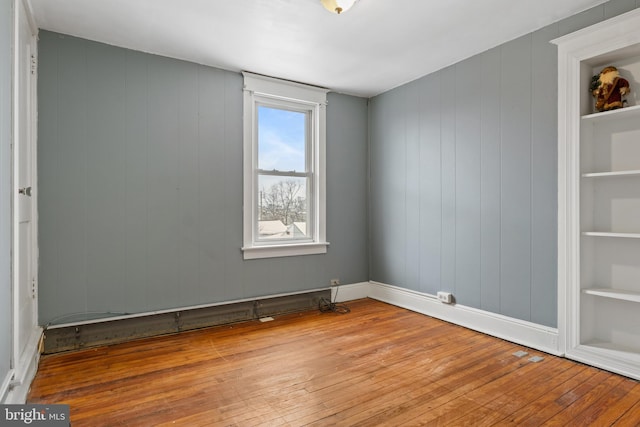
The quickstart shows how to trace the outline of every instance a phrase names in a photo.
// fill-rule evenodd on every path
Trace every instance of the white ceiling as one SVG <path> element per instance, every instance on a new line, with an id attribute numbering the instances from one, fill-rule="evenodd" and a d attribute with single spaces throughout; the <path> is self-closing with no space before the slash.
<path id="1" fill-rule="evenodd" d="M 318 0 L 30 0 L 36 22 L 40 28 L 133 49 L 181 59 L 234 71 L 245 70 L 325 87 L 335 91 L 368 97 L 388 90 L 601 3 L 606 0 L 360 0 L 350 11 L 337 15 L 327 12 Z"/>

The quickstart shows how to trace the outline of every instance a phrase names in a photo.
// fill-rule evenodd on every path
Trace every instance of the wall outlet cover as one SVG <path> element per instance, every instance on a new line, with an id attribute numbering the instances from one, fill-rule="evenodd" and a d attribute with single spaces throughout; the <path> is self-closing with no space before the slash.
<path id="1" fill-rule="evenodd" d="M 442 291 L 438 291 L 440 292 L 437 292 L 437 298 L 442 302 L 448 304 L 452 304 L 453 302 L 453 297 L 451 293 Z"/>

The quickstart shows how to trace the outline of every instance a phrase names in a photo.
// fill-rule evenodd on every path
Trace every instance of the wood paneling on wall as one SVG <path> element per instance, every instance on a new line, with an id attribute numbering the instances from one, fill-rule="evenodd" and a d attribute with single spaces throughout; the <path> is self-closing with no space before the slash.
<path id="1" fill-rule="evenodd" d="M 108 313 L 134 313 L 308 290 L 328 286 L 330 278 L 340 278 L 343 284 L 368 280 L 366 209 L 367 181 L 367 104 L 365 99 L 330 93 L 327 111 L 327 236 L 331 245 L 326 255 L 243 261 L 242 252 L 242 78 L 240 74 L 43 31 L 39 43 L 39 131 L 40 323 L 67 322 Z"/>
<path id="2" fill-rule="evenodd" d="M 640 0 L 614 0 L 517 39 L 373 98 L 370 103 L 370 241 L 370 275 L 372 280 L 431 294 L 440 290 L 452 292 L 460 304 L 553 327 L 557 325 L 557 67 L 556 48 L 548 42 L 557 37 L 638 7 Z"/>

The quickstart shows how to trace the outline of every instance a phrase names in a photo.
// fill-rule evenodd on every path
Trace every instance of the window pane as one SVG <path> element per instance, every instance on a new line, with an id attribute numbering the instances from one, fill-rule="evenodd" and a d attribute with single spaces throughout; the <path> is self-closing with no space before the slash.
<path id="1" fill-rule="evenodd" d="M 258 106 L 258 168 L 262 170 L 270 170 L 306 172 L 306 157 L 305 153 L 307 113 L 263 106 Z"/>
<path id="2" fill-rule="evenodd" d="M 258 232 L 260 240 L 277 239 L 306 239 L 310 233 L 307 226 L 308 219 L 307 206 L 307 178 L 301 177 L 293 177 L 269 176 L 259 175 L 258 207 Z"/>

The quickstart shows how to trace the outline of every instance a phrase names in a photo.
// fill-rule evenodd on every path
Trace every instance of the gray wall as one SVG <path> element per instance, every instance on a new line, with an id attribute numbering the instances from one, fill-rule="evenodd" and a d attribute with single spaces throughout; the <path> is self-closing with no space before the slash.
<path id="1" fill-rule="evenodd" d="M 11 367 L 12 336 L 12 306 L 11 273 L 11 188 L 12 177 L 11 146 L 12 129 L 11 125 L 12 113 L 11 107 L 12 63 L 12 47 L 13 10 L 11 0 L 0 0 L 0 385 L 3 382 Z M 0 396 L 1 402 L 4 396 Z"/>
<path id="2" fill-rule="evenodd" d="M 367 183 L 367 100 L 330 93 L 327 114 L 327 238 L 331 244 L 326 255 L 242 261 L 242 78 L 239 74 L 43 31 L 39 43 L 39 139 L 38 146 L 40 266 L 39 322 L 43 325 L 81 319 L 95 314 L 74 316 L 79 313 L 134 313 L 328 287 L 330 278 L 339 277 L 344 284 L 368 280 L 366 209 Z"/>
<path id="3" fill-rule="evenodd" d="M 560 36 L 640 6 L 640 1 L 616 0 L 597 7 L 468 59 L 374 98 L 370 105 L 370 279 L 430 294 L 443 290 L 452 292 L 458 303 L 553 327 L 557 324 L 557 68 L 556 47 L 548 42 Z"/>
<path id="4" fill-rule="evenodd" d="M 311 289 L 325 285 L 335 276 L 347 284 L 370 279 L 424 292 L 453 291 L 459 303 L 550 326 L 556 326 L 556 54 L 551 39 L 640 6 L 640 0 L 615 0 L 503 45 L 372 99 L 368 109 L 364 99 L 330 93 L 328 115 L 328 238 L 331 243 L 328 255 L 244 261 L 239 250 L 242 242 L 241 75 L 46 32 L 41 32 L 39 86 L 40 324 L 76 320 L 73 314 L 99 312 L 130 313 Z M 367 152 L 367 124 L 371 139 Z"/>

